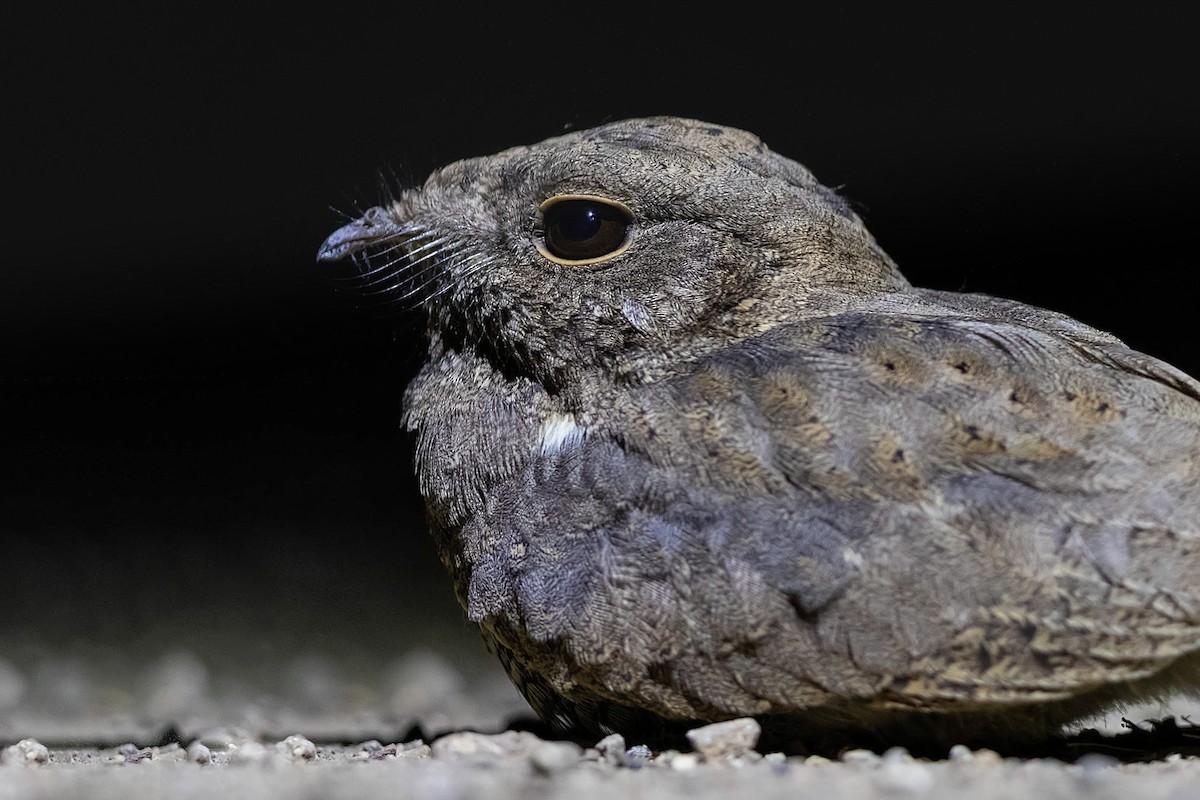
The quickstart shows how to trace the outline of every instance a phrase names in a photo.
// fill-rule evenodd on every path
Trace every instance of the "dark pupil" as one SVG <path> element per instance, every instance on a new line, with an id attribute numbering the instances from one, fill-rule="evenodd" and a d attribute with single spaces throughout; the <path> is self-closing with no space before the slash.
<path id="1" fill-rule="evenodd" d="M 592 237 L 599 231 L 601 224 L 600 214 L 595 206 L 586 205 L 576 209 L 572 209 L 570 214 L 562 216 L 559 220 L 559 230 L 564 237 L 576 243 Z"/>
<path id="2" fill-rule="evenodd" d="M 545 212 L 545 245 L 553 255 L 566 260 L 583 260 L 599 258 L 616 250 L 624 243 L 630 221 L 620 209 L 600 202 L 589 200 L 565 200 L 549 206 Z"/>

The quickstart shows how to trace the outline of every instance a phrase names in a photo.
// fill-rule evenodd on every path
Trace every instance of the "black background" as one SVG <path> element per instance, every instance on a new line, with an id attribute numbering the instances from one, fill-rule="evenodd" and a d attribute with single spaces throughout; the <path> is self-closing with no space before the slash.
<path id="1" fill-rule="evenodd" d="M 0 642 L 34 636 L 51 643 L 103 639 L 123 645 L 152 631 L 185 642 L 210 625 L 250 641 L 271 629 L 290 647 L 320 646 L 319 630 L 380 648 L 469 638 L 426 536 L 398 417 L 400 394 L 421 353 L 418 320 L 364 315 L 315 269 L 315 249 L 347 212 L 376 202 L 382 173 L 414 182 L 445 162 L 628 116 L 674 113 L 749 129 L 857 202 L 871 229 L 915 284 L 1004 295 L 1070 313 L 1194 374 L 1200 371 L 1193 325 L 1199 279 L 1192 249 L 1200 144 L 1193 28 L 1182 18 L 1141 6 L 1118 17 L 1093 6 L 996 12 L 821 3 L 790 8 L 786 19 L 744 4 L 720 5 L 711 20 L 695 17 L 697 7 L 604 3 L 476 10 L 454 4 L 418 11 L 397 2 L 388 7 L 342 4 L 266 13 L 181 6 L 61 11 L 4 22 L 2 149 L 7 199 L 0 267 L 0 610 Z"/>

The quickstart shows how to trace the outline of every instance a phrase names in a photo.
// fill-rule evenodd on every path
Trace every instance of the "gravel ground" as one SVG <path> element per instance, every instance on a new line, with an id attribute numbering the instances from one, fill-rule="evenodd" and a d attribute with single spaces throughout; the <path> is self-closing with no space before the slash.
<path id="1" fill-rule="evenodd" d="M 349 747 L 318 747 L 299 736 L 268 746 L 253 742 L 217 749 L 200 746 L 96 751 L 42 750 L 35 755 L 35 766 L 5 766 L 0 773 L 0 798 L 66 797 L 115 798 L 158 796 L 189 798 L 273 796 L 339 798 L 376 796 L 425 798 L 502 797 L 598 798 L 755 796 L 759 798 L 812 796 L 893 797 L 901 796 L 1003 798 L 1017 797 L 1180 798 L 1200 794 L 1200 761 L 1191 758 L 1128 766 L 1097 755 L 1070 765 L 1048 760 L 1005 760 L 985 751 L 956 753 L 951 759 L 934 763 L 914 760 L 900 750 L 879 756 L 863 751 L 849 751 L 840 762 L 752 753 L 707 762 L 691 754 L 661 754 L 647 758 L 610 756 L 597 751 L 516 734 L 459 743 L 463 748 L 407 744 L 382 746 L 375 742 Z"/>
<path id="2" fill-rule="evenodd" d="M 955 748 L 947 759 L 933 762 L 914 759 L 898 748 L 880 755 L 864 750 L 848 751 L 837 761 L 734 749 L 727 754 L 655 753 L 610 742 L 586 749 L 570 743 L 544 741 L 529 733 L 512 731 L 496 735 L 453 733 L 435 740 L 432 746 L 419 741 L 385 745 L 373 740 L 349 746 L 319 746 L 299 734 L 266 744 L 254 740 L 141 748 L 131 745 L 101 750 L 53 749 L 27 739 L 7 749 L 0 772 L 0 799 L 89 797 L 89 799 L 167 796 L 178 798 L 245 797 L 307 797 L 494 798 L 538 796 L 576 800 L 614 797 L 757 797 L 848 796 L 861 798 L 906 796 L 996 798 L 1024 797 L 1155 798 L 1179 798 L 1200 796 L 1200 759 L 1175 756 L 1152 763 L 1125 764 L 1104 755 L 1089 755 L 1070 765 L 1051 759 L 1003 759 L 991 752 Z"/>
<path id="3" fill-rule="evenodd" d="M 306 655 L 282 664 L 274 681 L 234 680 L 192 652 L 175 649 L 135 669 L 107 670 L 96 659 L 50 655 L 22 664 L 0 658 L 0 800 L 50 798 L 383 797 L 445 798 L 538 796 L 579 800 L 595 797 L 790 797 L 835 795 L 859 797 L 1007 797 L 1171 798 L 1200 797 L 1200 763 L 1189 724 L 1127 727 L 1115 716 L 1094 722 L 1096 733 L 1075 736 L 1069 758 L 1003 758 L 994 752 L 956 747 L 942 760 L 915 759 L 903 750 L 843 752 L 837 760 L 756 751 L 758 725 L 749 719 L 693 731 L 690 751 L 656 751 L 615 736 L 588 745 L 548 740 L 513 726 L 528 710 L 498 669 L 463 675 L 437 651 L 415 651 L 367 675 L 350 673 L 332 659 Z M 1126 709 L 1131 720 L 1162 715 L 1163 708 Z"/>

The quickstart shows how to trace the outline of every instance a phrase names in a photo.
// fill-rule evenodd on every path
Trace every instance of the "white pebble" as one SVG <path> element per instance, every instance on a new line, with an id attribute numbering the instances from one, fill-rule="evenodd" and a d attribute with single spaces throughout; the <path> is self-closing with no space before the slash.
<path id="1" fill-rule="evenodd" d="M 876 764 L 881 760 L 879 755 L 872 751 L 867 749 L 852 749 L 841 754 L 841 761 L 847 765 L 860 766 L 872 766 Z"/>
<path id="2" fill-rule="evenodd" d="M 614 766 L 618 765 L 623 761 L 626 750 L 626 742 L 623 736 L 618 733 L 613 733 L 604 737 L 595 745 L 595 749 L 603 759 L 606 762 Z"/>
<path id="3" fill-rule="evenodd" d="M 186 750 L 187 759 L 192 762 L 202 765 L 206 765 L 212 762 L 212 755 L 210 749 L 199 740 L 195 740 L 189 744 Z"/>
<path id="4" fill-rule="evenodd" d="M 283 753 L 294 761 L 310 761 L 316 757 L 316 745 L 305 737 L 298 734 L 294 734 L 287 737 L 280 745 Z"/>
<path id="5" fill-rule="evenodd" d="M 444 758 L 499 757 L 529 753 L 542 741 L 532 733 L 521 731 L 506 731 L 492 736 L 468 731 L 446 734 L 432 743 L 431 751 L 434 758 Z"/>
<path id="6" fill-rule="evenodd" d="M 582 751 L 579 745 L 569 742 L 542 742 L 535 747 L 530 755 L 530 761 L 535 770 L 544 775 L 550 775 L 568 769 L 579 762 Z"/>
<path id="7" fill-rule="evenodd" d="M 0 754 L 0 762 L 25 766 L 39 766 L 49 762 L 49 750 L 34 738 L 26 738 L 5 749 Z"/>
<path id="8" fill-rule="evenodd" d="M 177 743 L 171 743 L 163 746 L 151 748 L 151 757 L 146 761 L 175 762 L 181 762 L 187 760 L 187 752 Z"/>
<path id="9" fill-rule="evenodd" d="M 974 754 L 967 745 L 959 744 L 955 744 L 950 749 L 948 755 L 949 760 L 953 762 L 969 763 L 975 760 Z"/>
<path id="10" fill-rule="evenodd" d="M 707 761 L 720 760 L 743 756 L 757 744 L 762 728 L 754 718 L 741 718 L 732 720 L 716 723 L 687 731 L 686 736 L 693 748 Z"/>
<path id="11" fill-rule="evenodd" d="M 689 771 L 695 769 L 699 764 L 699 760 L 698 756 L 692 753 L 680 753 L 673 758 L 669 763 L 670 768 L 677 771 Z"/>
<path id="12" fill-rule="evenodd" d="M 408 759 L 428 758 L 432 756 L 432 751 L 430 746 L 418 739 L 413 742 L 403 744 L 398 747 L 395 753 L 395 757 L 410 758 Z"/>

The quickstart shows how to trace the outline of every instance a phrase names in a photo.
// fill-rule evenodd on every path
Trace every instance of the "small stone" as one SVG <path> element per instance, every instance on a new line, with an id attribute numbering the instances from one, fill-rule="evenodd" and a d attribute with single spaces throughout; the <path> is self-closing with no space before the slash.
<path id="1" fill-rule="evenodd" d="M 986 748 L 982 748 L 973 752 L 975 762 L 982 764 L 993 765 L 998 765 L 1003 761 L 1002 757 L 996 751 Z"/>
<path id="2" fill-rule="evenodd" d="M 841 761 L 847 765 L 856 766 L 872 766 L 877 764 L 881 760 L 879 755 L 872 751 L 867 749 L 852 749 L 841 754 Z"/>
<path id="3" fill-rule="evenodd" d="M 767 763 L 774 765 L 775 764 L 785 763 L 788 757 L 782 752 L 770 752 L 762 756 L 762 760 Z"/>
<path id="4" fill-rule="evenodd" d="M 583 749 L 572 742 L 542 742 L 536 746 L 530 754 L 530 761 L 535 770 L 544 775 L 550 775 L 564 770 L 578 763 Z"/>
<path id="5" fill-rule="evenodd" d="M 395 751 L 394 755 L 401 758 L 412 759 L 429 758 L 433 754 L 430 746 L 422 742 L 417 745 L 412 747 L 403 746 Z"/>
<path id="6" fill-rule="evenodd" d="M 621 765 L 631 769 L 639 769 L 649 764 L 652 760 L 653 754 L 649 747 L 643 744 L 639 744 L 627 749 L 621 759 Z"/>
<path id="7" fill-rule="evenodd" d="M 34 738 L 26 738 L 7 748 L 0 755 L 0 762 L 25 766 L 40 766 L 49 762 L 49 750 Z"/>
<path id="8" fill-rule="evenodd" d="M 195 740 L 189 744 L 186 750 L 186 756 L 189 761 L 202 765 L 206 765 L 212 762 L 212 755 L 210 749 L 199 740 Z"/>
<path id="9" fill-rule="evenodd" d="M 177 743 L 171 743 L 163 746 L 151 748 L 151 756 L 149 760 L 165 762 L 181 762 L 187 759 L 186 751 Z"/>
<path id="10" fill-rule="evenodd" d="M 506 731 L 499 734 L 489 735 L 472 732 L 458 732 L 445 735 L 433 742 L 431 749 L 434 758 L 449 758 L 496 757 L 527 754 L 532 751 L 542 740 L 531 733 L 523 731 Z"/>
<path id="11" fill-rule="evenodd" d="M 434 758 L 455 758 L 472 757 L 480 755 L 504 755 L 505 749 L 493 741 L 489 736 L 472 732 L 454 732 L 436 739 L 431 746 Z"/>
<path id="12" fill-rule="evenodd" d="M 594 747 L 604 761 L 615 766 L 620 765 L 623 759 L 626 748 L 626 743 L 624 737 L 620 734 L 616 733 L 612 733 L 600 740 Z"/>
<path id="13" fill-rule="evenodd" d="M 199 731 L 195 740 L 205 743 L 208 747 L 218 750 L 227 750 L 246 738 L 248 738 L 248 734 L 244 735 L 237 735 L 241 732 L 233 728 L 218 727 Z"/>
<path id="14" fill-rule="evenodd" d="M 743 755 L 754 748 L 761 733 L 761 727 L 757 721 L 752 718 L 741 718 L 712 724 L 687 731 L 686 736 L 691 745 L 705 761 L 714 761 L 727 759 Z"/>
<path id="15" fill-rule="evenodd" d="M 970 748 L 962 744 L 955 744 L 950 749 L 948 755 L 949 760 L 953 762 L 964 763 L 972 763 L 975 759 L 975 755 Z"/>
<path id="16" fill-rule="evenodd" d="M 804 758 L 804 764 L 809 766 L 820 765 L 824 765 L 833 763 L 832 760 L 824 756 L 813 754 L 815 755 L 810 755 Z"/>
<path id="17" fill-rule="evenodd" d="M 681 753 L 672 759 L 669 763 L 671 769 L 679 771 L 689 771 L 695 769 L 699 764 L 699 757 L 693 753 Z"/>
<path id="18" fill-rule="evenodd" d="M 146 761 L 152 761 L 156 755 L 155 749 L 151 747 L 139 748 L 131 744 L 118 748 L 118 752 L 123 756 L 125 763 L 137 764 Z"/>
<path id="19" fill-rule="evenodd" d="M 303 736 L 294 734 L 287 737 L 278 745 L 284 754 L 294 761 L 312 761 L 316 755 L 316 747 L 314 743 Z"/>
<path id="20" fill-rule="evenodd" d="M 396 758 L 401 752 L 401 745 L 395 743 L 391 743 L 369 751 L 364 751 L 368 760 L 383 760 Z"/>

